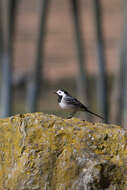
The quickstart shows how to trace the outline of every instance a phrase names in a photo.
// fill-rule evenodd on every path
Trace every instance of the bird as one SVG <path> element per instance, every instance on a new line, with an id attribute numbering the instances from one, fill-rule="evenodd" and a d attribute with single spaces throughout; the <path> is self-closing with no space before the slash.
<path id="1" fill-rule="evenodd" d="M 76 113 L 76 112 L 80 111 L 87 112 L 93 115 L 102 119 L 103 121 L 104 119 L 104 118 L 96 113 L 95 113 L 91 111 L 83 104 L 78 100 L 69 94 L 67 91 L 59 89 L 60 90 L 58 90 L 53 93 L 57 94 L 58 98 L 58 103 L 61 108 L 65 110 L 70 110 L 71 112 L 71 113 L 68 118 L 69 119 L 71 119 Z"/>

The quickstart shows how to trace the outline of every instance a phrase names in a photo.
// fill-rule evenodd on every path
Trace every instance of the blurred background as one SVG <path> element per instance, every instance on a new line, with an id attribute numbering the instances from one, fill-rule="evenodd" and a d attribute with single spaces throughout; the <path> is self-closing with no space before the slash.
<path id="1" fill-rule="evenodd" d="M 0 117 L 6 117 L 15 114 L 20 113 L 40 111 L 66 117 L 66 114 L 58 106 L 56 96 L 52 93 L 60 88 L 65 89 L 78 98 L 91 110 L 104 116 L 106 122 L 127 126 L 127 52 L 127 0 L 63 0 L 4 0 L 0 0 Z M 77 115 L 77 116 L 90 121 L 99 121 L 98 119 L 85 113 Z"/>

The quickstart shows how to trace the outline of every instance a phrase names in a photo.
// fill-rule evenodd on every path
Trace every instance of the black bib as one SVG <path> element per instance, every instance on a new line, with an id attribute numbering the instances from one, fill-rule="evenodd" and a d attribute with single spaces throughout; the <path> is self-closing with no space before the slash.
<path id="1" fill-rule="evenodd" d="M 62 97 L 62 96 L 58 96 L 58 101 L 60 104 Z"/>

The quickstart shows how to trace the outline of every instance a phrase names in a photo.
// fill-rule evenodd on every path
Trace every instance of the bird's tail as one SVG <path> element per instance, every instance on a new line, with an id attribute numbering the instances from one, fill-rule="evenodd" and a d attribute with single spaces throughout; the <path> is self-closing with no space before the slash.
<path id="1" fill-rule="evenodd" d="M 85 111 L 87 111 L 87 112 L 96 116 L 104 120 L 105 119 L 101 116 L 91 111 L 86 108 L 85 107 Z"/>

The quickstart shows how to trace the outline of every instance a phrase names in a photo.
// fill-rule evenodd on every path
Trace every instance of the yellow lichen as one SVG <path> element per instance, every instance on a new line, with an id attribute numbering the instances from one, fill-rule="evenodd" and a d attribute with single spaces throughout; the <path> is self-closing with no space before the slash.
<path id="1" fill-rule="evenodd" d="M 9 118 L 0 120 L 0 189 L 7 189 L 12 190 L 21 189 L 41 189 L 62 190 L 71 188 L 74 180 L 78 178 L 79 172 L 82 172 L 82 168 L 86 166 L 89 156 L 91 160 L 96 160 L 95 165 L 99 172 L 107 168 L 111 173 L 112 175 L 107 177 L 115 184 L 118 184 L 119 190 L 121 186 L 123 190 L 127 188 L 127 175 L 125 171 L 127 170 L 127 132 L 118 126 L 99 123 L 94 124 L 86 121 L 82 121 L 76 117 L 69 120 L 60 118 L 53 115 L 46 115 L 42 113 L 37 113 L 29 114 L 19 115 Z M 107 165 L 101 164 L 104 159 Z M 110 165 L 114 165 L 113 169 Z M 90 156 L 94 154 L 94 157 Z M 82 163 L 81 167 L 79 163 Z"/>

